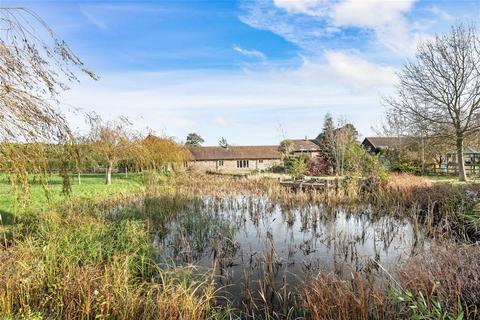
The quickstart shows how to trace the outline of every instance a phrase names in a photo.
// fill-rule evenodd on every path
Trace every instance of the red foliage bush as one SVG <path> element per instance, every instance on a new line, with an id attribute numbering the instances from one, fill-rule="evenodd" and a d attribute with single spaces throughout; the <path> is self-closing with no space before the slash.
<path id="1" fill-rule="evenodd" d="M 309 169 L 309 174 L 313 176 L 317 176 L 326 175 L 328 172 L 328 163 L 326 159 L 323 157 L 320 156 L 313 158 L 310 160 L 308 165 Z"/>

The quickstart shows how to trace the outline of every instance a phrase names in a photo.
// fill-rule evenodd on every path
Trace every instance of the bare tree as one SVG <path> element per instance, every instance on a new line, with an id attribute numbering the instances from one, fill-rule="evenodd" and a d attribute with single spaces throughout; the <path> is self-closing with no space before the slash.
<path id="1" fill-rule="evenodd" d="M 467 180 L 463 157 L 464 139 L 480 131 L 480 41 L 475 27 L 459 24 L 453 27 L 449 33 L 442 35 L 437 35 L 434 39 L 423 42 L 418 47 L 415 59 L 406 63 L 398 75 L 400 81 L 397 87 L 396 96 L 385 99 L 390 108 L 390 114 L 394 114 L 411 131 L 420 128 L 432 136 L 445 136 L 456 143 L 459 181 Z"/>
<path id="2" fill-rule="evenodd" d="M 343 175 L 344 173 L 346 158 L 346 154 L 347 150 L 352 143 L 355 143 L 356 137 L 356 130 L 353 125 L 347 123 L 346 120 L 340 120 L 337 127 L 334 131 L 333 142 L 333 151 L 335 166 L 335 171 L 336 175 Z"/>

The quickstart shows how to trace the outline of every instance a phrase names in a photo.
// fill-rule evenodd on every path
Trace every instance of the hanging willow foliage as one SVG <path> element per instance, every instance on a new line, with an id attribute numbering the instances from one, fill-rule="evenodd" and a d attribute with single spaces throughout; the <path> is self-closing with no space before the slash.
<path id="1" fill-rule="evenodd" d="M 84 74 L 94 79 L 98 79 L 70 49 L 39 16 L 29 9 L 18 7 L 0 7 L 0 157 L 0 169 L 10 175 L 10 180 L 15 186 L 14 190 L 21 189 L 21 193 L 28 194 L 29 173 L 40 174 L 46 173 L 45 144 L 51 144 L 66 143 L 71 140 L 71 134 L 67 124 L 59 109 L 58 97 L 61 92 L 68 89 L 68 83 L 79 81 L 77 74 Z"/>

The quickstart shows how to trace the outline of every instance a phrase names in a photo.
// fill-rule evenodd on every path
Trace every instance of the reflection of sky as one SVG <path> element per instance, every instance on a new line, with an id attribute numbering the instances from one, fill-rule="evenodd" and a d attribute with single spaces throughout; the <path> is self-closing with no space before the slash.
<path id="1" fill-rule="evenodd" d="M 239 199 L 232 203 L 232 208 L 227 205 L 216 214 L 212 209 L 213 202 L 207 201 L 206 211 L 201 214 L 212 215 L 217 221 L 226 220 L 236 229 L 235 237 L 238 247 L 233 262 L 234 266 L 226 269 L 226 273 L 231 276 L 231 282 L 237 284 L 229 289 L 232 293 L 239 293 L 240 288 L 236 286 L 240 283 L 245 271 L 251 274 L 255 287 L 255 280 L 260 279 L 265 259 L 271 251 L 272 243 L 279 269 L 276 280 L 280 282 L 284 274 L 293 286 L 308 273 L 317 270 L 329 272 L 349 267 L 359 271 L 365 270 L 370 262 L 374 259 L 387 269 L 406 258 L 412 253 L 414 246 L 422 246 L 423 242 L 415 242 L 415 231 L 408 222 L 396 220 L 390 216 L 384 216 L 374 220 L 368 212 L 359 210 L 351 214 L 341 210 L 334 213 L 328 213 L 320 206 L 312 206 L 307 209 L 283 210 L 278 206 L 273 206 L 273 210 L 268 210 L 272 205 L 263 200 Z M 206 249 L 197 264 L 207 267 L 212 265 L 212 250 Z"/>

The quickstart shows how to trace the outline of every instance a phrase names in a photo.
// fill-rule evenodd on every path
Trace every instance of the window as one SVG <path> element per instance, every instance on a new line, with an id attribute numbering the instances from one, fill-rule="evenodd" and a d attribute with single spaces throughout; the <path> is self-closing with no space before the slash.
<path id="1" fill-rule="evenodd" d="M 217 163 L 218 166 L 223 166 L 224 165 L 224 161 L 222 160 L 218 160 Z"/>
<path id="2" fill-rule="evenodd" d="M 263 159 L 261 159 L 257 161 L 260 163 L 263 163 Z"/>
<path id="3" fill-rule="evenodd" d="M 249 160 L 238 160 L 237 163 L 237 168 L 248 168 L 249 166 Z"/>

